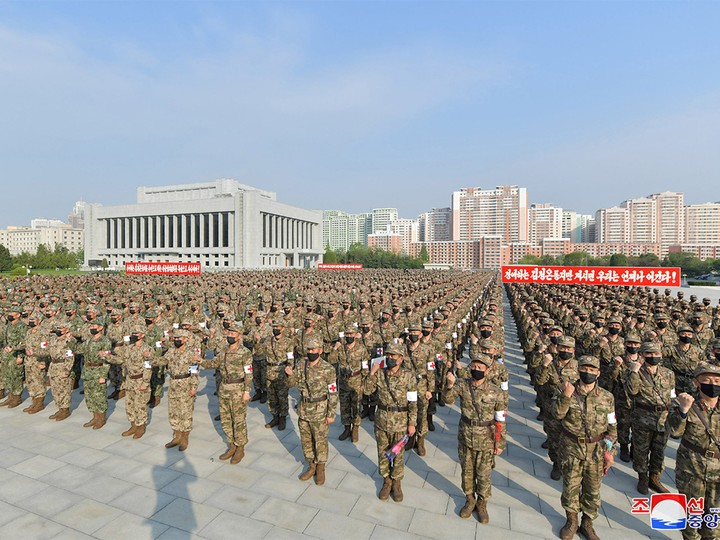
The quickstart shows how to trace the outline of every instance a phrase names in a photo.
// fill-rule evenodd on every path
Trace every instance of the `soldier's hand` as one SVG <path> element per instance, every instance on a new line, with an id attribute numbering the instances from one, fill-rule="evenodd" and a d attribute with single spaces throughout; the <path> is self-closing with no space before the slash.
<path id="1" fill-rule="evenodd" d="M 632 362 L 629 362 L 629 368 L 631 372 L 635 372 L 635 373 L 639 372 L 640 369 L 642 364 L 639 362 L 630 361 Z"/>
<path id="2" fill-rule="evenodd" d="M 547 346 L 543 343 L 541 343 L 538 347 L 538 351 L 539 353 L 543 353 L 546 349 L 547 351 Z"/>
<path id="3" fill-rule="evenodd" d="M 37 367 L 39 370 L 43 370 L 47 367 L 45 363 L 39 363 L 38 362 Z"/>
<path id="4" fill-rule="evenodd" d="M 104 378 L 99 378 L 98 381 L 100 384 L 104 384 L 106 383 L 106 379 Z"/>
<path id="5" fill-rule="evenodd" d="M 615 364 L 619 366 L 620 365 L 623 363 L 623 359 L 622 357 L 618 355 L 613 358 Z"/>
<path id="6" fill-rule="evenodd" d="M 503 450 L 499 448 L 495 448 L 493 452 L 493 454 L 497 456 L 502 454 Z"/>
<path id="7" fill-rule="evenodd" d="M 370 375 L 375 375 L 373 374 L 377 373 L 380 368 L 380 363 L 377 363 L 373 362 L 370 372 Z"/>
<path id="8" fill-rule="evenodd" d="M 193 389 L 194 390 L 190 390 L 189 394 L 192 398 L 193 397 L 197 395 L 197 390 Z"/>
<path id="9" fill-rule="evenodd" d="M 336 341 L 333 347 L 334 351 L 335 350 L 339 349 L 341 347 L 341 343 L 340 341 Z"/>
<path id="10" fill-rule="evenodd" d="M 326 424 L 328 425 L 332 424 L 335 420 L 335 419 L 333 416 L 332 418 L 328 417 L 327 419 L 326 417 Z"/>
<path id="11" fill-rule="evenodd" d="M 17 365 L 21 365 L 23 362 L 23 358 L 21 357 L 17 357 L 16 359 L 16 363 Z"/>
<path id="12" fill-rule="evenodd" d="M 148 389 L 148 385 L 144 384 L 139 387 L 140 392 L 141 391 L 146 391 Z"/>
<path id="13" fill-rule="evenodd" d="M 452 387 L 456 381 L 456 377 L 454 376 L 452 372 L 447 372 L 446 377 L 447 382 L 448 384 L 448 388 Z"/>
<path id="14" fill-rule="evenodd" d="M 243 394 L 243 400 L 244 402 L 248 402 L 251 400 L 251 396 L 249 391 L 245 391 Z"/>
<path id="15" fill-rule="evenodd" d="M 286 366 L 284 371 L 288 377 L 292 376 L 293 372 L 293 371 L 292 367 L 288 366 Z"/>
<path id="16" fill-rule="evenodd" d="M 432 398 L 432 393 L 430 391 L 426 391 L 425 394 L 426 399 L 428 399 L 428 400 Z"/>
<path id="17" fill-rule="evenodd" d="M 7 346 L 2 350 L 6 353 L 10 353 L 12 350 L 12 348 L 8 346 Z"/>
<path id="18" fill-rule="evenodd" d="M 143 355 L 145 358 L 149 358 L 153 355 L 152 354 L 149 350 L 145 350 L 143 354 Z"/>
<path id="19" fill-rule="evenodd" d="M 26 355 L 31 356 L 33 356 L 33 349 L 29 348 L 27 348 L 26 351 Z"/>
<path id="20" fill-rule="evenodd" d="M 570 382 L 566 380 L 563 384 L 562 389 L 563 395 L 566 397 L 571 397 L 575 389 L 574 385 L 570 383 Z"/>
<path id="21" fill-rule="evenodd" d="M 543 365 L 547 367 L 548 366 L 552 363 L 553 358 L 551 354 L 545 354 L 543 358 Z"/>
<path id="22" fill-rule="evenodd" d="M 614 463 L 614 456 L 609 452 L 605 452 L 603 456 L 603 473 L 607 475 L 607 471 L 611 468 Z"/>
<path id="23" fill-rule="evenodd" d="M 414 426 L 408 426 L 408 428 L 407 430 L 409 435 L 411 436 L 415 435 L 416 431 L 416 427 Z"/>
<path id="24" fill-rule="evenodd" d="M 471 334 L 470 337 L 472 344 L 477 344 L 479 341 L 479 339 L 473 334 Z"/>
<path id="25" fill-rule="evenodd" d="M 603 346 L 607 345 L 609 342 L 607 338 L 608 337 L 602 336 L 599 341 L 600 345 Z"/>
<path id="26" fill-rule="evenodd" d="M 694 397 L 687 393 L 683 392 L 677 396 L 678 405 L 680 409 L 683 414 L 687 414 L 692 406 L 694 402 Z"/>

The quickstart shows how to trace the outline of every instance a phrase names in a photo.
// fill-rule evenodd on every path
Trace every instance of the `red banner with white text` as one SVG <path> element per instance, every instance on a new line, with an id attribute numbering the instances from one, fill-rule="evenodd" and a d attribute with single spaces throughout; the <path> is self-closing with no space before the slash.
<path id="1" fill-rule="evenodd" d="M 361 264 L 340 264 L 318 263 L 318 270 L 361 270 L 364 266 Z"/>
<path id="2" fill-rule="evenodd" d="M 125 262 L 125 270 L 126 274 L 141 275 L 153 274 L 160 275 L 201 275 L 201 262 Z"/>
<path id="3" fill-rule="evenodd" d="M 681 282 L 681 268 L 635 267 L 566 266 L 503 265 L 502 270 L 502 282 L 507 283 L 579 284 L 594 285 L 629 286 L 679 287 Z"/>

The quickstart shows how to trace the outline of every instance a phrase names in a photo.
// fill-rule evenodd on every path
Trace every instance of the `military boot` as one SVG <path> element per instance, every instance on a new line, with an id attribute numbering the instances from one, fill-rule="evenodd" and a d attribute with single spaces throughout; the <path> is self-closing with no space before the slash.
<path id="1" fill-rule="evenodd" d="M 2 389 L 0 391 L 0 399 L 6 398 L 5 397 L 5 391 L 6 390 Z"/>
<path id="2" fill-rule="evenodd" d="M 17 394 L 11 394 L 9 400 L 11 401 L 7 404 L 8 408 L 14 408 L 18 406 L 22 403 L 22 400 L 21 395 Z"/>
<path id="3" fill-rule="evenodd" d="M 86 428 L 92 427 L 96 424 L 97 420 L 97 413 L 93 411 L 93 415 L 92 419 L 82 425 Z"/>
<path id="4" fill-rule="evenodd" d="M 475 507 L 476 501 L 474 495 L 466 495 L 466 503 L 462 509 L 461 509 L 459 514 L 461 518 L 466 519 L 470 517 Z"/>
<path id="5" fill-rule="evenodd" d="M 319 463 L 316 465 L 315 480 L 315 484 L 319 486 L 324 485 L 325 481 L 325 463 Z"/>
<path id="6" fill-rule="evenodd" d="M 108 398 L 116 401 L 119 399 L 120 389 L 116 387 L 114 391 Z"/>
<path id="7" fill-rule="evenodd" d="M 478 499 L 476 506 L 479 522 L 486 525 L 489 521 L 489 515 L 487 509 L 487 501 L 483 499 Z"/>
<path id="8" fill-rule="evenodd" d="M 562 474 L 558 465 L 558 464 L 554 463 L 553 466 L 552 470 L 550 474 L 551 479 L 555 480 L 559 480 L 562 476 Z"/>
<path id="9" fill-rule="evenodd" d="M 123 389 L 121 389 L 118 393 L 118 398 L 116 399 L 120 400 L 124 398 L 126 394 L 126 391 Z"/>
<path id="10" fill-rule="evenodd" d="M 106 423 L 107 417 L 107 413 L 105 412 L 98 412 L 97 414 L 96 412 L 97 418 L 97 422 L 93 425 L 93 429 L 96 430 L 101 429 Z"/>
<path id="11" fill-rule="evenodd" d="M 383 485 L 378 495 L 379 499 L 384 501 L 388 499 L 390 494 L 392 483 L 391 479 L 385 476 Z"/>
<path id="12" fill-rule="evenodd" d="M 169 442 L 165 444 L 165 448 L 171 448 L 175 447 L 179 445 L 181 441 L 181 432 L 179 431 L 173 431 L 173 439 Z"/>
<path id="13" fill-rule="evenodd" d="M 351 436 L 352 430 L 352 429 L 351 425 L 344 425 L 344 430 L 339 437 L 339 441 L 343 441 L 347 439 Z"/>
<path id="14" fill-rule="evenodd" d="M 29 408 L 25 409 L 28 414 L 35 414 L 45 409 L 44 401 L 44 397 L 37 397 L 32 399 L 32 404 Z"/>
<path id="15" fill-rule="evenodd" d="M 245 453 L 244 452 L 244 446 L 237 446 L 235 451 L 230 462 L 230 463 L 234 465 L 239 463 L 244 457 Z"/>
<path id="16" fill-rule="evenodd" d="M 286 428 L 286 417 L 284 416 L 279 416 L 278 429 L 280 431 L 284 431 Z"/>
<path id="17" fill-rule="evenodd" d="M 279 417 L 278 415 L 274 415 L 271 421 L 265 424 L 265 428 L 271 429 L 272 428 L 279 425 Z"/>
<path id="18" fill-rule="evenodd" d="M 299 479 L 302 481 L 306 481 L 313 477 L 315 475 L 316 467 L 315 463 L 308 463 L 307 468 L 300 476 L 299 474 Z"/>
<path id="19" fill-rule="evenodd" d="M 351 439 L 353 443 L 357 443 L 359 439 L 359 426 L 357 425 L 353 425 L 351 432 Z"/>
<path id="20" fill-rule="evenodd" d="M 250 401 L 253 402 L 261 400 L 262 392 L 258 391 L 256 391 L 254 395 L 252 397 Z"/>
<path id="21" fill-rule="evenodd" d="M 121 433 L 121 436 L 126 437 L 134 435 L 135 431 L 137 430 L 137 426 L 133 423 L 131 423 L 130 428 L 127 430 Z"/>
<path id="22" fill-rule="evenodd" d="M 4 401 L 0 402 L 0 407 L 8 406 L 11 401 L 11 395 L 8 395 L 8 396 Z M 2 397 L 5 397 L 5 392 L 3 389 Z"/>
<path id="23" fill-rule="evenodd" d="M 578 515 L 576 512 L 566 511 L 566 522 L 559 532 L 559 536 L 561 540 L 569 540 L 573 539 L 578 529 Z"/>
<path id="24" fill-rule="evenodd" d="M 658 493 L 669 493 L 669 490 L 661 483 L 660 479 L 661 473 L 654 473 L 649 476 L 649 480 L 648 487 Z"/>
<path id="25" fill-rule="evenodd" d="M 648 494 L 649 488 L 649 478 L 647 473 L 639 473 L 637 487 L 637 491 L 642 494 Z"/>
<path id="26" fill-rule="evenodd" d="M 146 430 L 146 426 L 145 424 L 141 424 L 141 425 L 136 427 L 136 430 L 133 436 L 133 439 L 139 439 L 145 434 Z"/>
<path id="27" fill-rule="evenodd" d="M 54 420 L 55 420 L 60 413 L 60 410 L 58 409 L 59 410 L 49 416 L 49 419 Z"/>
<path id="28" fill-rule="evenodd" d="M 181 432 L 181 440 L 179 445 L 178 450 L 182 452 L 186 450 L 189 444 L 189 437 L 190 431 L 183 431 L 185 432 Z"/>
<path id="29" fill-rule="evenodd" d="M 68 418 L 71 414 L 69 408 L 64 408 L 59 410 L 59 412 L 55 419 L 57 421 L 62 421 Z"/>
<path id="30" fill-rule="evenodd" d="M 432 414 L 428 414 L 427 416 L 428 428 L 429 431 L 434 432 L 435 430 L 435 426 L 433 422 L 433 416 Z"/>
<path id="31" fill-rule="evenodd" d="M 261 403 L 263 404 L 267 402 L 267 392 L 265 391 L 264 391 L 261 393 L 260 402 Z"/>
<path id="32" fill-rule="evenodd" d="M 416 440 L 416 451 L 418 455 L 422 457 L 426 455 L 426 451 L 424 443 L 425 441 L 425 436 L 418 436 Z"/>
<path id="33" fill-rule="evenodd" d="M 620 456 L 619 456 L 622 461 L 626 463 L 631 461 L 631 457 L 628 444 L 621 444 L 620 447 Z"/>
<path id="34" fill-rule="evenodd" d="M 369 406 L 368 411 L 368 419 L 372 422 L 376 421 L 375 420 L 375 406 Z"/>
<path id="35" fill-rule="evenodd" d="M 402 502 L 404 498 L 401 485 L 401 479 L 392 479 L 392 497 L 395 502 Z"/>
<path id="36" fill-rule="evenodd" d="M 229 447 L 226 452 L 220 455 L 219 458 L 220 460 L 225 461 L 231 458 L 234 454 L 237 449 L 236 445 L 231 443 Z"/>
<path id="37" fill-rule="evenodd" d="M 592 521 L 587 514 L 583 514 L 582 520 L 579 529 L 580 534 L 584 536 L 588 540 L 600 540 L 593 527 Z"/>

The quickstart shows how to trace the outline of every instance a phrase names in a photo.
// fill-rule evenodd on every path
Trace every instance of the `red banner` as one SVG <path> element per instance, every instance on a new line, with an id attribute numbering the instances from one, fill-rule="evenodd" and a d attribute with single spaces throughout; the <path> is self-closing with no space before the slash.
<path id="1" fill-rule="evenodd" d="M 319 270 L 361 270 L 364 266 L 361 264 L 329 264 L 321 263 L 317 265 Z"/>
<path id="2" fill-rule="evenodd" d="M 201 275 L 201 262 L 125 262 L 125 270 L 126 274 L 131 274 L 140 275 L 147 274 L 170 275 Z"/>
<path id="3" fill-rule="evenodd" d="M 502 281 L 506 283 L 578 284 L 624 286 L 679 287 L 681 282 L 681 268 L 673 268 L 639 267 L 557 266 L 504 265 L 502 269 Z"/>

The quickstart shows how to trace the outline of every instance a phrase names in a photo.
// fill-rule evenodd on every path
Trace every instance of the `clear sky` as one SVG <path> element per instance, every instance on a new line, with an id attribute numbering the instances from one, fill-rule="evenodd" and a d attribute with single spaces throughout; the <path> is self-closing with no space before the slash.
<path id="1" fill-rule="evenodd" d="M 65 218 L 76 199 L 111 204 L 134 202 L 136 186 L 204 181 L 226 177 L 277 192 L 279 200 L 303 207 L 361 212 L 376 207 L 398 207 L 402 217 L 412 217 L 433 207 L 450 205 L 451 192 L 462 187 L 518 184 L 528 188 L 530 202 L 549 202 L 584 213 L 661 190 L 684 191 L 689 204 L 720 200 L 720 2 L 366 1 L 260 2 L 0 1 L 0 184 L 3 188 L 1 226 L 29 224 L 32 217 Z"/>

